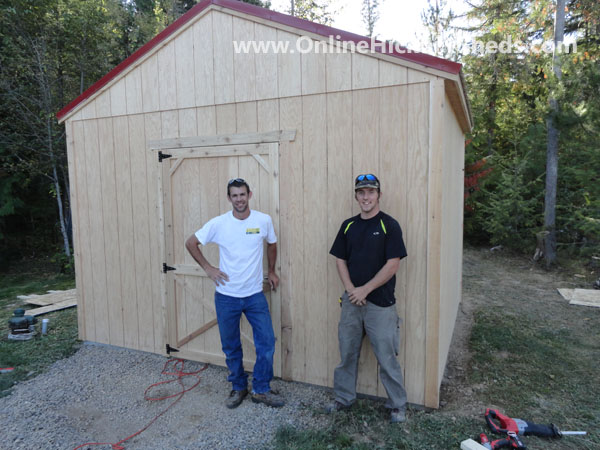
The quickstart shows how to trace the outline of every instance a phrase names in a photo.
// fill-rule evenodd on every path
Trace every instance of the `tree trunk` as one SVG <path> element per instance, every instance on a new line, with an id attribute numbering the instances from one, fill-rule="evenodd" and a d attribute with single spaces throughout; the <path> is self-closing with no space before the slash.
<path id="1" fill-rule="evenodd" d="M 547 121 L 547 148 L 546 181 L 545 201 L 544 210 L 544 228 L 548 233 L 545 238 L 545 262 L 547 269 L 556 262 L 556 204 L 558 169 L 558 149 L 560 132 L 556 126 L 555 119 L 559 111 L 558 102 L 552 95 L 549 101 L 550 105 L 550 111 Z M 553 71 L 559 83 L 561 79 L 561 68 L 559 55 L 562 45 L 564 34 L 565 10 L 565 0 L 557 0 L 555 19 L 554 38 Z"/>

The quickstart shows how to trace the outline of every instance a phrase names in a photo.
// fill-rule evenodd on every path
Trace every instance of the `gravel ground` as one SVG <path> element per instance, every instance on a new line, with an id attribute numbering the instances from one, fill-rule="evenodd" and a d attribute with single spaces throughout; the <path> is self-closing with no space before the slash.
<path id="1" fill-rule="evenodd" d="M 0 399 L 0 449 L 73 449 L 82 444 L 94 442 L 116 443 L 140 430 L 172 403 L 174 399 L 150 402 L 144 400 L 144 392 L 149 385 L 175 377 L 161 375 L 167 357 L 120 348 L 86 343 L 74 356 L 55 363 L 48 372 L 15 386 L 11 395 Z M 209 366 L 201 375 L 201 382 L 145 431 L 122 444 L 127 450 L 144 449 L 161 449 L 270 448 L 276 430 L 283 425 L 292 425 L 299 428 L 324 425 L 327 417 L 314 411 L 332 399 L 328 390 L 298 383 L 276 380 L 271 384 L 288 402 L 283 408 L 276 409 L 253 403 L 248 397 L 238 409 L 230 410 L 223 405 L 230 389 L 225 368 Z M 155 387 L 149 394 L 155 397 L 173 394 L 181 390 L 177 382 Z M 186 361 L 185 372 L 200 370 L 204 364 Z M 186 377 L 185 386 L 193 385 L 196 378 Z M 110 444 L 82 448 L 111 449 Z"/>

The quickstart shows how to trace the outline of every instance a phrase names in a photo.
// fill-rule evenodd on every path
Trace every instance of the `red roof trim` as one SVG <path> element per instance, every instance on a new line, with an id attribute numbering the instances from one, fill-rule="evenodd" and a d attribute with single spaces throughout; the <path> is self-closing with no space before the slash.
<path id="1" fill-rule="evenodd" d="M 80 103 L 89 98 L 112 80 L 119 74 L 132 65 L 147 53 L 182 27 L 210 5 L 214 5 L 233 10 L 326 37 L 333 36 L 341 41 L 357 43 L 371 41 L 367 37 L 305 20 L 263 8 L 236 0 L 203 0 L 127 58 L 119 64 L 98 81 L 58 112 L 57 119 L 61 120 Z M 460 74 L 462 65 L 454 62 L 423 53 L 411 52 L 404 48 L 400 51 L 394 50 L 385 54 L 452 74 Z M 384 53 L 378 47 L 377 52 Z"/>

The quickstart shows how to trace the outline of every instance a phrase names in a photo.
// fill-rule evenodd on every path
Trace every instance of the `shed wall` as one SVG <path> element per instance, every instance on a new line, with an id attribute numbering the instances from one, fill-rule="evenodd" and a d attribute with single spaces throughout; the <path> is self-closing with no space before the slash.
<path id="1" fill-rule="evenodd" d="M 457 221 L 462 218 L 462 189 L 459 196 L 456 176 L 462 177 L 463 136 L 450 108 L 444 109 L 445 143 L 443 184 L 452 185 L 443 213 L 452 217 L 443 223 L 443 241 L 453 241 L 441 251 L 440 303 L 429 304 L 440 315 L 437 346 L 427 346 L 428 266 L 430 251 L 428 246 L 431 118 L 431 83 L 444 84 L 438 77 L 358 53 L 235 54 L 231 40 L 260 39 L 295 42 L 298 35 L 241 17 L 210 10 L 93 97 L 66 124 L 72 192 L 75 252 L 81 338 L 163 354 L 166 341 L 166 314 L 160 283 L 158 196 L 156 155 L 146 150 L 148 141 L 167 138 L 288 129 L 298 130 L 295 141 L 280 144 L 280 224 L 282 377 L 332 387 L 334 369 L 340 359 L 337 346 L 338 298 L 342 290 L 334 261 L 327 253 L 342 220 L 359 212 L 353 196 L 353 176 L 372 171 L 382 178 L 382 209 L 399 220 L 410 257 L 402 261 L 397 277 L 397 309 L 403 321 L 400 360 L 403 366 L 409 403 L 426 404 L 426 365 L 441 377 L 454 322 L 446 319 L 460 300 L 459 259 L 462 240 L 457 241 Z M 377 376 L 377 362 L 366 339 L 361 356 L 358 391 L 374 395 L 386 396 Z M 204 195 L 222 195 L 222 189 L 210 187 Z M 460 196 L 460 212 L 453 210 Z"/>

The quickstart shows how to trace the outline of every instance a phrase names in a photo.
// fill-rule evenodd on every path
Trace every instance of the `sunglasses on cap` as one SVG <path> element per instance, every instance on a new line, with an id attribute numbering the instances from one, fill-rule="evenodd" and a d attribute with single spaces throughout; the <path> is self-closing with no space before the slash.
<path id="1" fill-rule="evenodd" d="M 360 174 L 362 175 L 358 175 L 355 180 L 355 185 L 361 182 L 368 181 L 374 181 L 378 183 L 379 181 L 377 177 L 375 175 L 371 174 Z"/>
<path id="2" fill-rule="evenodd" d="M 244 179 L 240 178 L 233 178 L 235 179 L 230 179 L 228 182 L 228 186 L 232 184 L 237 182 L 238 183 L 246 183 Z"/>

